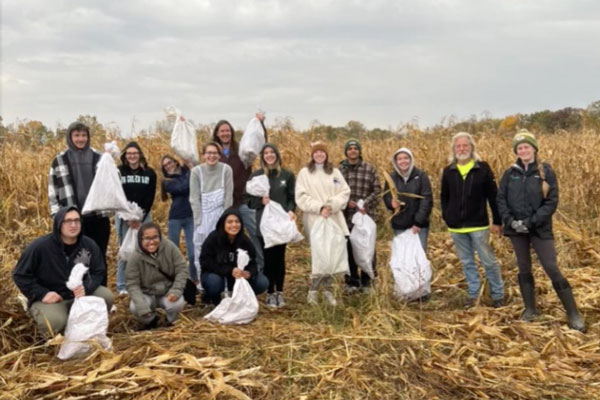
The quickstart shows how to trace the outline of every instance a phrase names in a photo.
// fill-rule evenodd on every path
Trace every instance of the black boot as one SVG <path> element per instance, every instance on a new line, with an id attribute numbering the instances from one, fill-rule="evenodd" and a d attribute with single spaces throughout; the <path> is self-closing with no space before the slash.
<path id="1" fill-rule="evenodd" d="M 140 330 L 150 330 L 154 329 L 158 327 L 159 317 L 157 316 L 156 316 L 147 324 L 141 326 Z"/>
<path id="2" fill-rule="evenodd" d="M 525 307 L 525 309 L 521 315 L 519 319 L 526 321 L 530 321 L 540 314 L 536 307 L 535 294 L 535 288 L 533 275 L 530 273 L 518 273 L 518 280 L 520 289 Z"/>
<path id="3" fill-rule="evenodd" d="M 568 318 L 568 324 L 570 328 L 583 332 L 587 331 L 586 330 L 585 322 L 579 313 L 577 307 L 569 282 L 565 279 L 553 282 L 553 286 L 566 311 Z"/>

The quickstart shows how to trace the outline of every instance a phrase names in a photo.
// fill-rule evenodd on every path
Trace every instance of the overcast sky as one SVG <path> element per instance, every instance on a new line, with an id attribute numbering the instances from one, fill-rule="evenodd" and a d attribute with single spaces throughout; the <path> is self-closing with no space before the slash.
<path id="1" fill-rule="evenodd" d="M 243 128 L 259 105 L 267 111 L 267 125 L 277 117 L 290 116 L 297 127 L 305 128 L 314 120 L 333 125 L 344 125 L 350 120 L 359 120 L 369 127 L 393 127 L 416 119 L 421 126 L 433 125 L 449 114 L 463 118 L 488 112 L 499 118 L 512 113 L 585 106 L 600 98 L 600 1 L 512 0 L 435 1 L 369 0 L 267 0 L 263 1 L 161 0 L 94 1 L 72 0 L 2 0 L 1 96 L 0 114 L 8 124 L 18 119 L 40 120 L 51 128 L 69 123 L 80 114 L 96 115 L 101 123 L 114 122 L 127 134 L 135 116 L 137 129 L 147 128 L 164 117 L 163 108 L 173 104 L 196 123 L 211 123 L 224 118 Z"/>

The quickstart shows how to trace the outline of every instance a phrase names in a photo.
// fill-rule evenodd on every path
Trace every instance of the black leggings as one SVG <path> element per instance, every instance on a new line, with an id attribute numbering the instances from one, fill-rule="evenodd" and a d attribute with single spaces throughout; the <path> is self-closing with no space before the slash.
<path id="1" fill-rule="evenodd" d="M 268 293 L 273 293 L 276 291 L 283 291 L 284 282 L 286 269 L 285 260 L 286 244 L 277 245 L 267 249 L 264 248 L 264 241 L 262 237 L 260 237 L 261 246 L 263 250 L 264 258 L 264 273 L 269 281 Z"/>
<path id="2" fill-rule="evenodd" d="M 519 273 L 523 274 L 527 274 L 531 273 L 532 261 L 530 248 L 533 247 L 544 270 L 551 280 L 553 282 L 565 280 L 558 267 L 556 252 L 553 239 L 542 239 L 538 237 L 530 235 L 518 235 L 509 237 L 515 252 Z"/>

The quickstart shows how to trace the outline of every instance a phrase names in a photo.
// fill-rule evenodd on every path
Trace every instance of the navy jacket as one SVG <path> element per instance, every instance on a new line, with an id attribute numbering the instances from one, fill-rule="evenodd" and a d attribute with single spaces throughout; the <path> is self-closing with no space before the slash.
<path id="1" fill-rule="evenodd" d="M 162 182 L 164 190 L 171 195 L 172 201 L 169 213 L 168 219 L 183 219 L 193 217 L 193 215 L 189 199 L 190 187 L 190 171 L 187 167 L 183 166 L 181 168 L 181 174 L 172 175 L 168 178 L 165 178 Z"/>

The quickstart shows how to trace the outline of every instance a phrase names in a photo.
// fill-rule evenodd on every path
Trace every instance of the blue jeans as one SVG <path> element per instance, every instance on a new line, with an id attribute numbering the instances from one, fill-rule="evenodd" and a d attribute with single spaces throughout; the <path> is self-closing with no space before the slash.
<path id="1" fill-rule="evenodd" d="M 259 272 L 262 272 L 264 268 L 264 258 L 261 245 L 257 235 L 257 230 L 258 229 L 256 222 L 256 210 L 249 208 L 246 204 L 242 204 L 238 210 L 242 218 L 243 225 L 247 231 L 250 238 L 252 242 L 256 252 L 256 261 Z"/>
<path id="2" fill-rule="evenodd" d="M 201 274 L 201 281 L 204 292 L 204 302 L 206 303 L 219 304 L 221 300 L 221 294 L 225 289 L 225 283 L 228 282 L 228 291 L 232 288 L 235 279 L 231 276 L 226 277 L 213 273 L 205 272 Z M 264 274 L 260 273 L 248 280 L 253 290 L 256 295 L 260 294 L 266 291 L 270 283 Z"/>
<path id="3" fill-rule="evenodd" d="M 485 275 L 489 284 L 492 300 L 504 299 L 504 289 L 499 264 L 489 243 L 489 239 L 490 231 L 488 229 L 469 233 L 458 233 L 450 232 L 456 248 L 457 254 L 463 265 L 463 270 L 466 280 L 468 286 L 467 290 L 470 298 L 477 298 L 481 283 L 480 278 L 475 259 L 475 250 L 485 270 Z"/>
<path id="4" fill-rule="evenodd" d="M 117 279 L 116 286 L 117 292 L 126 290 L 126 274 L 125 276 L 126 261 L 119 259 L 117 269 Z M 119 247 L 121 245 L 124 238 L 129 228 L 128 223 L 115 215 L 115 229 L 117 233 Z M 142 222 L 143 223 L 148 222 L 152 220 L 151 213 L 148 213 Z"/>
<path id="5" fill-rule="evenodd" d="M 186 252 L 189 263 L 189 274 L 191 280 L 196 281 L 197 279 L 197 272 L 194 263 L 194 246 L 193 242 L 194 224 L 193 217 L 190 217 L 182 219 L 168 219 L 168 238 L 179 248 L 181 233 L 182 229 L 184 232 L 186 244 Z"/>
<path id="6" fill-rule="evenodd" d="M 420 230 L 418 234 L 419 235 L 419 239 L 420 241 L 424 251 L 427 252 L 428 232 L 429 228 L 420 228 Z M 404 230 L 398 229 L 394 229 L 394 232 L 396 236 L 406 231 Z M 413 228 L 409 228 L 407 229 L 411 229 Z"/>

